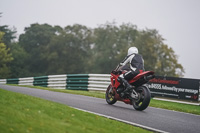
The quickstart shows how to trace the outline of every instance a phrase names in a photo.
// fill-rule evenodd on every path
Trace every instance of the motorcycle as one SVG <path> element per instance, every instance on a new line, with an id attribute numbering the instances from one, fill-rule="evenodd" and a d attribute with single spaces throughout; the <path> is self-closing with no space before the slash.
<path id="1" fill-rule="evenodd" d="M 125 96 L 122 97 L 121 94 L 125 89 L 123 85 L 117 80 L 120 74 L 122 74 L 126 72 L 126 70 L 120 70 L 116 71 L 112 71 L 111 74 L 111 83 L 108 87 L 105 95 L 107 103 L 111 105 L 116 103 L 118 101 L 123 101 L 124 103 L 132 105 L 133 107 L 134 108 L 139 111 L 145 110 L 148 106 L 150 102 L 151 96 L 151 94 L 149 88 L 145 85 L 149 80 L 154 78 L 154 72 L 152 71 L 140 71 L 140 73 L 132 79 L 127 82 L 131 83 L 129 84 L 133 86 L 131 90 L 128 91 Z"/>

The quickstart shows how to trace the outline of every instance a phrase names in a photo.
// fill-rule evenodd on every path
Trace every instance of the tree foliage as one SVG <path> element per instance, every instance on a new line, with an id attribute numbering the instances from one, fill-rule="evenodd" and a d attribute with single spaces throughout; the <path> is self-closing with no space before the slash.
<path id="1" fill-rule="evenodd" d="M 16 38 L 16 29 L 15 28 L 11 29 L 7 26 L 9 25 L 2 25 L 4 26 L 0 26 L 0 31 L 4 33 L 4 36 L 2 38 L 2 43 L 3 41 L 6 46 L 7 44 L 8 49 L 12 43 L 12 40 Z"/>
<path id="2" fill-rule="evenodd" d="M 10 48 L 10 52 L 11 52 L 13 57 L 13 61 L 10 63 L 9 64 L 11 72 L 11 77 L 27 77 L 31 75 L 32 75 L 31 71 L 29 71 L 28 66 L 30 66 L 26 63 L 29 63 L 30 57 L 30 55 L 17 43 L 12 43 L 11 47 Z"/>
<path id="3" fill-rule="evenodd" d="M 10 75 L 10 70 L 8 66 L 8 62 L 9 64 L 13 59 L 11 54 L 9 53 L 10 49 L 6 47 L 6 46 L 2 41 L 2 40 L 4 33 L 2 32 L 0 32 L 0 78 L 8 78 Z"/>
<path id="4" fill-rule="evenodd" d="M 47 60 L 42 57 L 45 51 L 44 50 L 49 44 L 52 38 L 56 35 L 56 31 L 55 28 L 47 24 L 43 24 L 41 25 L 37 24 L 33 24 L 29 27 L 25 28 L 25 33 L 20 35 L 19 40 L 19 44 L 29 55 L 29 60 L 26 61 L 28 71 L 32 72 L 33 77 L 34 76 L 39 75 L 46 74 L 46 68 L 48 67 L 48 63 Z"/>
<path id="5" fill-rule="evenodd" d="M 145 61 L 145 69 L 148 70 L 154 70 L 157 74 L 162 75 L 169 76 L 173 76 L 178 77 L 178 76 L 182 77 L 184 72 L 184 70 L 181 64 L 178 63 L 178 59 L 176 54 L 174 53 L 173 49 L 168 47 L 167 45 L 163 43 L 164 39 L 158 33 L 156 30 L 151 30 L 147 29 L 140 32 L 139 36 L 136 40 L 135 45 L 139 50 L 141 54 L 142 54 Z"/>
<path id="6" fill-rule="evenodd" d="M 94 48 L 91 50 L 93 51 L 92 64 L 91 71 L 95 73 L 95 72 L 102 73 L 108 73 L 127 55 L 127 50 L 131 45 L 134 41 L 138 33 L 137 29 L 136 31 L 136 26 L 128 24 L 120 25 L 122 26 L 118 27 L 115 24 L 111 23 L 106 23 L 106 24 L 94 29 Z"/>
<path id="7" fill-rule="evenodd" d="M 89 57 L 89 53 L 88 51 L 90 48 L 91 41 L 90 40 L 91 32 L 87 27 L 79 25 L 75 25 L 73 26 L 69 26 L 65 27 L 62 31 L 58 32 L 56 36 L 53 37 L 48 46 L 48 47 L 45 48 L 43 56 L 48 62 L 47 73 L 51 74 L 58 73 L 85 73 L 87 65 L 87 60 Z"/>
<path id="8" fill-rule="evenodd" d="M 157 75 L 162 75 L 179 77 L 183 76 L 184 70 L 181 64 L 178 63 L 178 58 L 173 49 L 164 44 L 162 36 L 155 30 L 150 29 L 138 30 L 136 26 L 129 23 L 118 26 L 114 23 L 106 23 L 96 28 L 89 28 L 83 25 L 76 24 L 71 26 L 67 26 L 63 28 L 59 26 L 53 26 L 46 24 L 37 24 L 37 23 L 25 28 L 25 33 L 19 36 L 19 41 L 9 45 L 14 59 L 10 64 L 12 73 L 11 77 L 16 77 L 33 76 L 70 73 L 108 73 L 117 66 L 118 63 L 122 61 L 127 54 L 128 47 L 135 46 L 139 49 L 139 52 L 143 57 L 145 61 L 145 69 L 155 71 Z"/>

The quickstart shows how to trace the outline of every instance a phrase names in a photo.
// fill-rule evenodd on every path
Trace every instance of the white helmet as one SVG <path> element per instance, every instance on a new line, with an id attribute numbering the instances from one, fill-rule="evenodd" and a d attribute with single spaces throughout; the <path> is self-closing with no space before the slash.
<path id="1" fill-rule="evenodd" d="M 128 55 L 127 56 L 131 55 L 132 54 L 138 54 L 138 49 L 135 47 L 130 47 L 128 50 Z"/>

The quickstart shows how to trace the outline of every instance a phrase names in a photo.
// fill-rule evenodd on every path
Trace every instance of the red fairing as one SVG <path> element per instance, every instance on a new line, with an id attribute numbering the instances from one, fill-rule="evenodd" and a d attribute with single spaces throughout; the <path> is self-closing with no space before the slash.
<path id="1" fill-rule="evenodd" d="M 146 72 L 141 71 L 138 75 L 128 82 L 131 83 L 132 83 L 136 81 L 145 75 L 152 75 L 155 73 L 152 71 L 144 71 Z M 118 88 L 120 84 L 117 80 L 120 75 L 119 74 L 115 75 L 116 74 L 111 73 L 111 83 L 113 87 L 114 88 Z"/>
<path id="2" fill-rule="evenodd" d="M 145 75 L 153 75 L 155 73 L 152 71 L 144 71 L 146 72 L 141 72 L 131 80 L 130 79 L 129 83 L 132 83 L 136 81 Z"/>
<path id="3" fill-rule="evenodd" d="M 119 79 L 117 78 L 121 75 L 120 74 L 116 74 L 116 75 L 112 73 L 111 74 L 111 78 L 110 76 L 111 80 L 111 85 L 113 88 L 114 93 L 115 91 L 115 99 L 120 100 L 118 101 L 122 101 L 127 104 L 132 104 L 131 100 L 129 99 L 124 99 L 120 97 L 116 90 L 117 90 L 117 89 L 120 85 L 120 84 L 117 79 Z M 132 83 L 136 81 L 146 75 L 149 76 L 147 75 L 152 75 L 155 73 L 152 71 L 144 71 L 146 72 L 140 71 L 140 73 L 135 77 L 131 80 L 130 79 L 129 83 Z M 123 71 L 122 73 L 124 73 Z"/>
<path id="4" fill-rule="evenodd" d="M 127 104 L 131 104 L 132 106 L 132 103 L 130 99 L 124 99 L 123 102 Z"/>
<path id="5" fill-rule="evenodd" d="M 118 88 L 118 87 L 120 84 L 117 80 L 119 76 L 119 74 L 117 75 L 111 73 L 111 83 L 114 88 Z"/>

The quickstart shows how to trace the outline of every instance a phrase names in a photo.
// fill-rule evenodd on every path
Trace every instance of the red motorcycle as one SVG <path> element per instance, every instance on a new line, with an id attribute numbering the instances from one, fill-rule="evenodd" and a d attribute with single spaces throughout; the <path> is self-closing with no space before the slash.
<path id="1" fill-rule="evenodd" d="M 115 101 L 122 101 L 127 104 L 133 105 L 133 107 L 137 110 L 141 111 L 147 108 L 150 102 L 151 96 L 151 94 L 149 88 L 146 86 L 145 85 L 149 80 L 154 78 L 154 72 L 152 71 L 146 71 L 144 72 L 142 71 L 136 76 L 132 79 L 128 81 L 133 87 L 133 89 L 129 90 L 124 97 L 121 97 L 121 91 L 122 93 L 125 89 L 123 85 L 117 80 L 120 74 L 127 72 L 125 70 L 121 70 L 119 71 L 112 71 L 111 74 L 111 83 L 108 87 L 106 91 L 106 99 L 107 103 L 112 105 L 113 104 L 117 102 Z"/>

